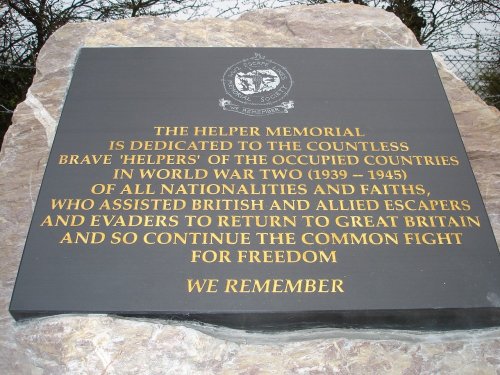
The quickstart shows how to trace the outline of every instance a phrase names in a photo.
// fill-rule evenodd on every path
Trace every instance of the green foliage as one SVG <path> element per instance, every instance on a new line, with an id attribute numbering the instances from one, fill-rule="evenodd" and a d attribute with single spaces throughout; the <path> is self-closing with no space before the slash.
<path id="1" fill-rule="evenodd" d="M 34 73 L 34 68 L 19 68 L 0 65 L 0 136 L 0 145 L 5 133 L 10 125 L 11 121 L 12 113 L 18 103 L 24 100 L 27 90 L 31 84 Z"/>
<path id="2" fill-rule="evenodd" d="M 395 14 L 415 35 L 419 43 L 423 44 L 424 40 L 422 38 L 424 29 L 427 23 L 425 19 L 422 14 L 421 10 L 416 6 L 415 1 L 409 0 L 395 0 L 389 2 L 385 9 L 386 10 Z"/>
<path id="3" fill-rule="evenodd" d="M 486 103 L 500 109 L 500 57 L 495 62 L 491 64 L 480 74 L 480 78 L 484 86 L 483 86 L 481 91 L 485 94 L 483 97 Z"/>

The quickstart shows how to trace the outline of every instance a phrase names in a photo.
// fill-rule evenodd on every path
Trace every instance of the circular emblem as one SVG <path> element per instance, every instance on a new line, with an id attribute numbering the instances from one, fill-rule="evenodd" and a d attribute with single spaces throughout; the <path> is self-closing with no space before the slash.
<path id="1" fill-rule="evenodd" d="M 282 66 L 270 60 L 259 54 L 255 54 L 254 57 L 237 62 L 228 68 L 223 75 L 223 83 L 226 93 L 237 102 L 249 105 L 264 106 L 276 103 L 284 99 L 288 94 L 292 85 L 292 80 L 288 71 Z"/>

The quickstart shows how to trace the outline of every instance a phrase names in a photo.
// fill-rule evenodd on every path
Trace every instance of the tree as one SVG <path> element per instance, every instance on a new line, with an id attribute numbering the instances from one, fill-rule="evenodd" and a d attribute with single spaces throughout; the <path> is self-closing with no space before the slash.
<path id="1" fill-rule="evenodd" d="M 480 74 L 480 78 L 483 85 L 481 90 L 483 95 L 482 96 L 486 103 L 500 109 L 500 49 L 496 49 L 496 58 L 489 64 L 484 68 Z M 497 46 L 498 44 L 498 38 L 497 40 Z"/>
<path id="2" fill-rule="evenodd" d="M 170 16 L 182 13 L 188 13 L 188 18 L 192 18 L 203 14 L 202 12 L 206 9 L 210 2 L 197 0 L 99 0 L 94 10 L 94 15 L 96 19 L 119 19 L 143 16 Z"/>
<path id="3" fill-rule="evenodd" d="M 10 122 L 13 111 L 15 107 L 24 97 L 34 74 L 34 56 L 29 52 L 32 48 L 28 37 L 25 37 L 26 31 L 26 26 L 22 24 L 22 19 L 17 13 L 7 6 L 6 1 L 0 1 L 0 31 L 2 36 L 0 48 L 0 141 L 2 140 L 5 132 Z"/>
<path id="4" fill-rule="evenodd" d="M 409 29 L 413 31 L 419 43 L 423 44 L 423 37 L 422 33 L 426 27 L 427 23 L 420 9 L 415 5 L 416 1 L 402 0 L 396 0 L 392 1 L 388 1 L 388 5 L 384 9 L 395 14 Z"/>
<path id="5" fill-rule="evenodd" d="M 93 0 L 76 0 L 70 1 L 48 0 L 0 0 L 0 30 L 3 36 L 1 41 L 0 52 L 0 142 L 10 122 L 13 111 L 18 102 L 23 100 L 30 85 L 35 72 L 34 65 L 38 54 L 47 39 L 60 27 L 72 20 L 76 21 L 89 18 L 90 5 Z"/>
<path id="6" fill-rule="evenodd" d="M 39 52 L 50 36 L 59 28 L 69 22 L 78 22 L 83 20 L 100 19 L 104 20 L 125 18 L 146 15 L 169 15 L 187 12 L 189 18 L 197 15 L 209 2 L 194 0 L 0 0 L 0 33 L 1 37 L 0 52 L 0 143 L 2 142 L 4 134 L 10 124 L 13 111 L 16 105 L 23 100 L 33 78 L 35 71 L 34 65 Z"/>

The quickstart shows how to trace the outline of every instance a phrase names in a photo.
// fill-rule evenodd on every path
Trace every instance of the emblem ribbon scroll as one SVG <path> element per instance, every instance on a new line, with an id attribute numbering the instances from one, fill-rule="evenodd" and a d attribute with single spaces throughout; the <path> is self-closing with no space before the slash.
<path id="1" fill-rule="evenodd" d="M 280 104 L 272 107 L 266 108 L 250 108 L 242 106 L 243 105 L 233 103 L 229 100 L 222 98 L 219 101 L 219 105 L 223 110 L 236 112 L 247 115 L 252 116 L 260 116 L 279 113 L 288 113 L 288 110 L 294 108 L 294 101 L 283 102 Z"/>

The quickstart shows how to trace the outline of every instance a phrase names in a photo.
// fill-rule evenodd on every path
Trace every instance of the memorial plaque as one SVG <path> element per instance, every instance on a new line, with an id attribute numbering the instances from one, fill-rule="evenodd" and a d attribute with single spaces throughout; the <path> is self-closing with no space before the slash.
<path id="1" fill-rule="evenodd" d="M 197 320 L 242 328 L 288 328 L 326 325 L 365 327 L 418 328 L 484 327 L 500 324 L 500 256 L 481 197 L 431 54 L 422 50 L 198 48 L 84 48 L 80 52 L 40 190 L 9 310 L 15 319 L 63 313 L 101 313 Z"/>

